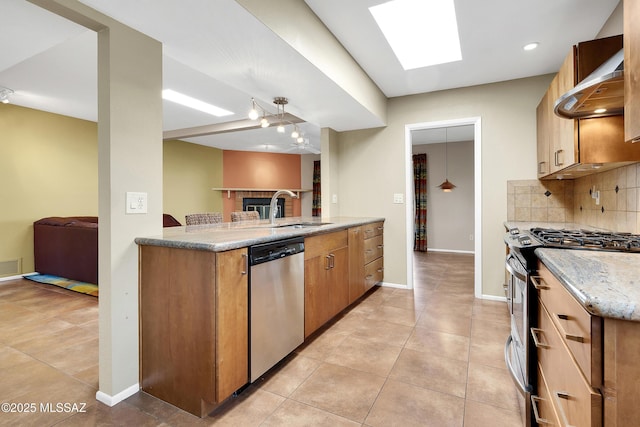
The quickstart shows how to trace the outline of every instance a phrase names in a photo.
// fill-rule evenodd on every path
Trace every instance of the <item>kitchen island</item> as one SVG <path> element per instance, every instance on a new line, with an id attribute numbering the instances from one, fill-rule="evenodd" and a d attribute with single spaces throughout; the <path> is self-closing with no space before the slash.
<path id="1" fill-rule="evenodd" d="M 165 229 L 162 236 L 140 237 L 135 240 L 139 247 L 140 363 L 140 384 L 144 391 L 198 416 L 204 416 L 249 383 L 249 275 L 248 248 L 254 245 L 303 236 L 305 245 L 304 260 L 304 331 L 307 338 L 383 278 L 383 218 L 279 218 L 273 225 L 267 220 L 180 227 Z"/>

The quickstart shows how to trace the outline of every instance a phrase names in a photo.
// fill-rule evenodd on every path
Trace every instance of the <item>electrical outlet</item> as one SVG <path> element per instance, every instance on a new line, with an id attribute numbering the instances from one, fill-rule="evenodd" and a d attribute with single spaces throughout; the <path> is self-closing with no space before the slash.
<path id="1" fill-rule="evenodd" d="M 395 204 L 400 204 L 404 203 L 404 195 L 401 193 L 394 193 L 394 197 L 393 202 Z"/>
<path id="2" fill-rule="evenodd" d="M 333 194 L 332 197 L 332 203 L 338 203 L 338 198 L 337 194 Z"/>
<path id="3" fill-rule="evenodd" d="M 148 213 L 147 202 L 147 192 L 126 192 L 126 207 L 125 212 L 128 214 L 144 214 Z"/>

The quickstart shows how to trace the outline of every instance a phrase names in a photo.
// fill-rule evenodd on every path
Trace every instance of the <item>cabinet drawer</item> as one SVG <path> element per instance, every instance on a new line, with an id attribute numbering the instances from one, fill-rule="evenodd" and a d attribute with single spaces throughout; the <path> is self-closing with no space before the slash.
<path id="1" fill-rule="evenodd" d="M 383 258 L 379 258 L 374 261 L 370 263 L 365 266 L 365 290 L 367 290 L 376 284 L 382 281 L 384 276 Z"/>
<path id="2" fill-rule="evenodd" d="M 348 246 L 348 231 L 346 230 L 313 236 L 305 238 L 305 247 L 304 256 L 305 260 L 325 255 L 328 252 L 344 247 Z"/>
<path id="3" fill-rule="evenodd" d="M 538 277 L 533 277 L 534 285 L 538 290 L 538 294 L 550 317 L 589 383 L 595 388 L 601 387 L 602 381 L 602 333 L 601 318 L 591 315 L 582 306 L 553 275 L 543 264 L 539 262 Z"/>
<path id="4" fill-rule="evenodd" d="M 562 426 L 555 411 L 551 398 L 551 394 L 549 390 L 540 364 L 537 365 L 537 377 L 538 381 L 537 390 L 537 395 L 532 395 L 531 397 L 535 420 L 538 424 L 544 426 L 548 425 L 553 426 Z"/>
<path id="5" fill-rule="evenodd" d="M 366 239 L 377 236 L 383 234 L 384 224 L 383 222 L 375 222 L 377 223 L 373 223 L 365 224 L 363 227 L 364 238 Z"/>
<path id="6" fill-rule="evenodd" d="M 539 342 L 537 353 L 540 367 L 548 388 L 550 400 L 562 425 L 573 426 L 602 426 L 602 396 L 591 388 L 570 355 L 569 351 L 545 308 L 541 305 L 539 309 L 539 319 L 540 331 L 536 334 Z"/>
<path id="7" fill-rule="evenodd" d="M 378 235 L 378 236 L 364 240 L 364 245 L 364 260 L 365 264 L 367 264 L 374 260 L 383 256 L 383 235 Z"/>

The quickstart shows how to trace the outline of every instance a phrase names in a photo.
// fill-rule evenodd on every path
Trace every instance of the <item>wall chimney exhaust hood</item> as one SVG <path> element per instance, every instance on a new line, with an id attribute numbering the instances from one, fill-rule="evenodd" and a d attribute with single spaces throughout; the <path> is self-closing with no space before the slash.
<path id="1" fill-rule="evenodd" d="M 599 117 L 623 114 L 624 106 L 624 77 L 623 72 L 624 52 L 621 48 L 617 53 L 605 62 L 572 89 L 557 100 L 554 107 L 555 114 L 563 118 L 569 119 Z"/>

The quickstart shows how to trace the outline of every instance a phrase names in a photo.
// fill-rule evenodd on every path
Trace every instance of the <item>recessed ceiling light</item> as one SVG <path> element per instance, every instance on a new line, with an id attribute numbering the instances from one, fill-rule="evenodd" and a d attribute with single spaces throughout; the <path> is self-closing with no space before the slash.
<path id="1" fill-rule="evenodd" d="M 539 45 L 539 43 L 537 42 L 531 42 L 533 43 L 529 43 L 524 46 L 523 47 L 524 50 L 527 51 L 533 50 L 537 48 Z"/>
<path id="2" fill-rule="evenodd" d="M 594 110 L 594 113 L 599 114 L 601 114 L 607 111 L 607 109 L 605 108 L 599 108 Z"/>
<path id="3" fill-rule="evenodd" d="M 162 98 L 169 101 L 203 112 L 219 117 L 233 115 L 234 113 L 216 106 L 169 89 L 162 90 Z"/>
<path id="4" fill-rule="evenodd" d="M 455 9 L 453 0 L 426 1 L 422 0 L 394 0 L 368 8 L 404 69 L 407 70 L 462 60 Z"/>

